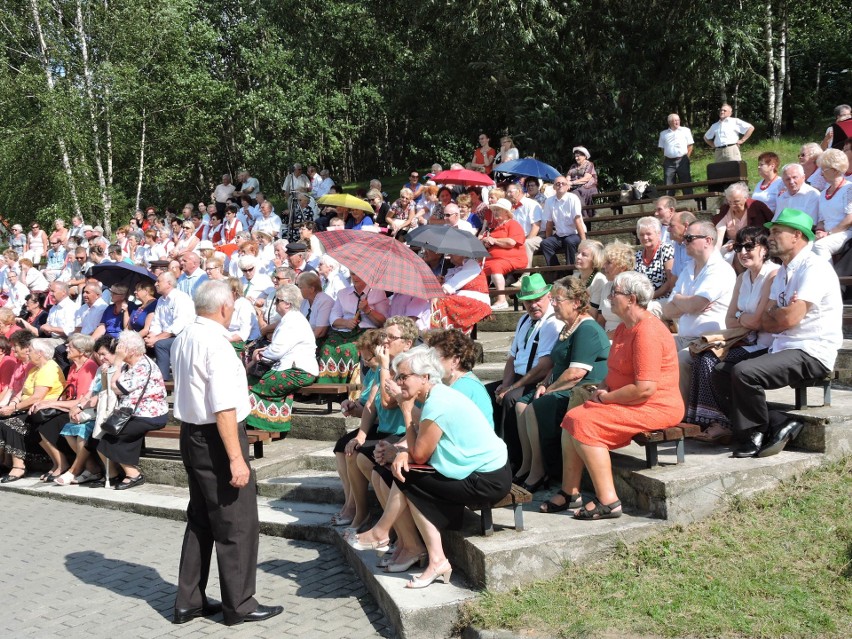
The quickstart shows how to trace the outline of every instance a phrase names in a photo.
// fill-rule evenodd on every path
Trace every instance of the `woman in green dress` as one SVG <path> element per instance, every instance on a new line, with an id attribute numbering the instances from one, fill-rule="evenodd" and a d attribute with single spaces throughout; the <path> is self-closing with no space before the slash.
<path id="1" fill-rule="evenodd" d="M 602 328 L 590 315 L 589 293 L 582 281 L 571 276 L 556 281 L 551 291 L 552 301 L 557 318 L 565 323 L 550 356 L 554 364 L 550 378 L 540 383 L 534 391 L 522 397 L 516 405 L 518 416 L 518 428 L 523 456 L 522 463 L 513 481 L 532 493 L 549 484 L 550 477 L 561 477 L 561 421 L 568 409 L 575 387 L 600 383 L 606 376 L 610 342 Z"/>

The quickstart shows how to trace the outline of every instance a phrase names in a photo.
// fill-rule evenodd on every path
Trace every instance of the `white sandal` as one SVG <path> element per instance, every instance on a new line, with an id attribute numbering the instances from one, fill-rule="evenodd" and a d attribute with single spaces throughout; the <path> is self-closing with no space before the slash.
<path id="1" fill-rule="evenodd" d="M 67 471 L 54 479 L 53 483 L 60 486 L 65 486 L 72 485 L 78 483 L 74 475 L 69 471 Z"/>

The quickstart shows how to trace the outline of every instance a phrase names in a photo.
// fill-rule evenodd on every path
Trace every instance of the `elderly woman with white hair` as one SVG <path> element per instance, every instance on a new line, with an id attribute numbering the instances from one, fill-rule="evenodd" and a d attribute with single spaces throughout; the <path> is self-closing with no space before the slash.
<path id="1" fill-rule="evenodd" d="M 734 259 L 732 250 L 735 237 L 740 230 L 749 226 L 761 226 L 772 219 L 773 213 L 765 203 L 751 198 L 751 192 L 746 183 L 739 182 L 729 186 L 724 192 L 726 203 L 721 206 L 718 214 L 712 217 L 712 221 L 717 231 L 716 246 L 730 263 Z M 742 267 L 735 263 L 736 272 L 741 272 Z"/>
<path id="2" fill-rule="evenodd" d="M 629 445 L 633 437 L 638 433 L 671 427 L 679 423 L 684 413 L 684 405 L 679 389 L 679 365 L 674 339 L 667 327 L 646 309 L 653 296 L 653 287 L 645 275 L 634 272 L 624 272 L 615 277 L 610 295 L 613 310 L 623 321 L 615 330 L 608 363 L 608 373 L 604 383 L 593 392 L 591 399 L 569 411 L 562 422 L 563 477 L 560 493 L 567 508 L 575 511 L 575 519 L 588 520 L 620 517 L 623 510 L 615 490 L 609 451 Z M 596 496 L 584 505 L 580 492 L 580 482 L 584 468 L 588 470 Z"/>
<path id="3" fill-rule="evenodd" d="M 673 273 L 674 261 L 674 248 L 671 244 L 662 242 L 662 229 L 660 221 L 656 217 L 649 216 L 638 219 L 636 233 L 642 248 L 635 255 L 634 270 L 647 276 L 654 288 L 654 299 L 666 298 L 674 286 L 677 276 Z"/>
<path id="4" fill-rule="evenodd" d="M 586 239 L 578 244 L 575 259 L 575 269 L 572 276 L 580 280 L 589 294 L 592 318 L 596 318 L 602 299 L 602 292 L 606 282 L 606 277 L 602 271 L 604 247 L 602 243 L 596 240 Z"/>
<path id="5" fill-rule="evenodd" d="M 334 258 L 327 254 L 322 254 L 318 261 L 317 271 L 322 279 L 322 290 L 334 300 L 336 300 L 340 292 L 351 285 L 351 279 L 347 269 L 346 269 Z"/>
<path id="6" fill-rule="evenodd" d="M 590 160 L 590 154 L 587 148 L 583 146 L 575 146 L 573 150 L 574 164 L 570 167 L 566 176 L 569 182 L 569 189 L 579 197 L 584 205 L 591 205 L 593 197 L 598 192 L 597 183 L 597 176 L 595 166 Z"/>
<path id="7" fill-rule="evenodd" d="M 496 434 L 481 411 L 470 398 L 442 383 L 445 372 L 438 353 L 430 347 L 420 346 L 395 356 L 393 363 L 396 397 L 406 424 L 405 442 L 399 444 L 391 466 L 393 481 L 386 502 L 383 516 L 371 530 L 349 537 L 349 544 L 359 550 L 387 551 L 389 544 L 390 527 L 395 527 L 402 545 L 415 549 L 412 556 L 398 557 L 395 565 L 388 566 L 389 572 L 402 572 L 424 557 L 417 551 L 424 546 L 429 559 L 425 571 L 408 581 L 406 588 L 425 588 L 438 579 L 448 584 L 452 570 L 442 545 L 441 535 L 444 530 L 460 530 L 466 505 L 476 503 L 492 503 L 506 496 L 511 487 L 511 470 L 505 444 Z M 415 538 L 414 525 L 422 538 L 422 544 Z M 415 401 L 422 406 L 418 412 Z"/>
<path id="8" fill-rule="evenodd" d="M 819 163 L 823 150 L 820 145 L 814 142 L 810 142 L 801 146 L 798 156 L 798 162 L 802 165 L 807 183 L 819 191 L 823 191 L 828 184 Z"/>
<path id="9" fill-rule="evenodd" d="M 21 389 L 6 406 L 0 408 L 0 464 L 8 474 L 1 479 L 0 483 L 10 483 L 20 479 L 26 474 L 26 465 L 47 462 L 48 458 L 39 446 L 39 437 L 37 425 L 29 417 L 30 413 L 35 405 L 42 401 L 55 400 L 63 393 L 65 378 L 60 368 L 53 359 L 54 349 L 52 340 L 44 339 L 34 339 L 30 342 L 28 355 L 32 365 Z M 42 479 L 52 481 L 55 477 L 51 474 L 46 474 Z"/>
<path id="10" fill-rule="evenodd" d="M 846 180 L 845 175 L 849 168 L 849 160 L 844 152 L 836 149 L 828 149 L 820 156 L 819 163 L 828 184 L 827 188 L 820 194 L 817 212 L 816 241 L 813 247 L 813 252 L 828 259 L 834 254 L 839 252 L 852 234 L 852 184 Z"/>
<path id="11" fill-rule="evenodd" d="M 274 292 L 277 311 L 281 317 L 268 346 L 255 350 L 248 370 L 251 412 L 246 421 L 248 426 L 262 430 L 277 432 L 288 432 L 290 427 L 293 392 L 314 382 L 319 374 L 319 368 L 316 357 L 316 341 L 309 322 L 300 311 L 303 298 L 296 285 L 289 284 L 280 287 Z"/>
<path id="12" fill-rule="evenodd" d="M 104 458 L 119 466 L 122 473 L 109 476 L 109 484 L 114 486 L 116 490 L 126 490 L 143 484 L 146 480 L 139 470 L 139 460 L 144 437 L 147 432 L 160 429 L 166 425 L 168 414 L 165 385 L 159 367 L 147 356 L 144 341 L 135 331 L 125 330 L 120 333 L 116 346 L 114 364 L 116 372 L 110 382 L 111 389 L 118 398 L 116 408 L 133 410 L 132 417 L 117 435 L 104 431 L 98 445 L 98 453 Z M 118 480 L 123 473 L 124 479 Z"/>

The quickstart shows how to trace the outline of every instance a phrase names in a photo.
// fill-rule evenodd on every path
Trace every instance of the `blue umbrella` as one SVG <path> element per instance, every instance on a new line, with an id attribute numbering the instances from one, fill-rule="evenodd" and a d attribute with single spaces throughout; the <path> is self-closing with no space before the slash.
<path id="1" fill-rule="evenodd" d="M 533 158 L 521 158 L 523 159 L 514 160 L 500 164 L 494 167 L 494 171 L 507 174 L 531 177 L 547 180 L 554 180 L 562 174 L 559 171 L 550 165 Z"/>

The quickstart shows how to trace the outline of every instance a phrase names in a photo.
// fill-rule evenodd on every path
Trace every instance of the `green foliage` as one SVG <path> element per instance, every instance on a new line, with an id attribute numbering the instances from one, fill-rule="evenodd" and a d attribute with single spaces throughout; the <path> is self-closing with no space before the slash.
<path id="1" fill-rule="evenodd" d="M 762 126 L 766 107 L 762 30 L 766 0 L 744 0 L 724 7 L 681 0 L 650 0 L 643 4 L 540 0 L 472 1 L 329 0 L 311 5 L 288 0 L 245 3 L 234 0 L 4 0 L 4 28 L 0 33 L 0 210 L 18 220 L 69 213 L 76 204 L 89 219 L 100 220 L 109 199 L 117 222 L 126 218 L 135 204 L 143 125 L 145 138 L 141 204 L 174 205 L 207 197 L 222 173 L 249 167 L 267 193 L 276 194 L 292 162 L 311 163 L 328 168 L 340 183 L 405 172 L 414 166 L 470 161 L 478 132 L 512 135 L 521 151 L 567 170 L 573 145 L 583 144 L 591 150 L 604 187 L 659 175 L 658 135 L 669 112 L 677 110 L 698 139 L 713 119 L 722 96 L 733 102 L 739 116 Z M 812 139 L 820 139 L 834 105 L 848 100 L 852 85 L 852 50 L 836 43 L 849 41 L 852 32 L 841 0 L 794 5 L 774 0 L 775 12 L 788 6 L 792 93 L 786 102 Z M 33 6 L 40 18 L 55 88 L 48 88 L 33 21 Z M 92 92 L 87 93 L 76 18 L 78 3 L 83 20 Z M 98 183 L 97 157 L 108 179 L 105 189 Z M 63 165 L 60 143 L 67 147 L 70 180 Z M 100 131 L 95 145 L 93 119 Z"/>

